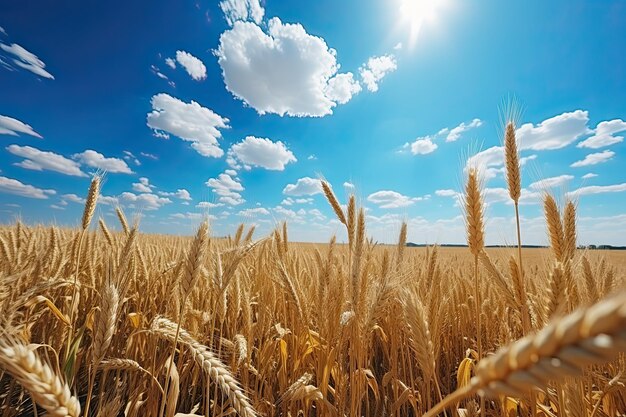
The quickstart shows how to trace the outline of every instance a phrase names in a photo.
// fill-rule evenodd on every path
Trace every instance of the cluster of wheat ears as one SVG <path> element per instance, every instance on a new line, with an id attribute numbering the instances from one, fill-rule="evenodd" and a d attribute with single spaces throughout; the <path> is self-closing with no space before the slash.
<path id="1" fill-rule="evenodd" d="M 397 246 L 376 245 L 367 237 L 365 215 L 353 194 L 343 208 L 327 182 L 321 181 L 325 196 L 347 232 L 347 243 L 310 246 L 289 243 L 285 223 L 264 239 L 253 239 L 254 229 L 241 225 L 229 239 L 210 238 L 208 221 L 200 223 L 194 238 L 144 235 L 117 208 L 121 231 L 113 233 L 102 219 L 91 229 L 102 178 L 95 176 L 91 183 L 81 224 L 77 230 L 17 224 L 0 228 L 0 415 L 111 416 L 421 416 L 617 416 L 626 413 L 625 393 L 626 303 L 623 278 L 613 267 L 576 248 L 576 205 L 570 200 L 561 205 L 547 192 L 543 200 L 550 245 L 543 268 L 529 266 L 521 247 L 518 205 L 522 184 L 513 122 L 509 122 L 504 133 L 506 177 L 517 220 L 518 246 L 508 259 L 491 258 L 484 249 L 484 207 L 479 170 L 468 169 L 462 203 L 466 217 L 468 256 L 451 256 L 444 262 L 437 246 L 421 251 L 406 248 L 407 226 L 402 224 Z"/>

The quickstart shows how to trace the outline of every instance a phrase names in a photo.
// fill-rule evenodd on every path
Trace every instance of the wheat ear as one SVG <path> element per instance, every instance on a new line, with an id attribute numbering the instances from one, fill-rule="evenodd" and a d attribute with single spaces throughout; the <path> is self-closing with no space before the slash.
<path id="1" fill-rule="evenodd" d="M 343 224 L 347 226 L 347 221 L 345 217 L 344 213 L 334 193 L 328 182 L 321 180 L 321 185 L 326 198 L 333 209 L 339 221 Z"/>
<path id="2" fill-rule="evenodd" d="M 88 229 L 94 214 L 98 199 L 100 190 L 100 184 L 101 180 L 99 175 L 95 175 L 92 180 L 88 193 L 81 222 L 82 228 L 83 230 Z"/>
<path id="3" fill-rule="evenodd" d="M 0 344 L 0 366 L 26 389 L 31 395 L 34 401 L 52 416 L 64 417 L 68 416 L 79 417 L 81 408 L 78 399 L 72 395 L 68 386 L 52 368 L 40 358 L 38 354 L 22 343 L 9 336 L 3 335 Z"/>
<path id="4" fill-rule="evenodd" d="M 548 227 L 549 236 L 552 250 L 555 257 L 558 262 L 563 262 L 565 247 L 563 226 L 561 220 L 560 212 L 557 204 L 554 198 L 547 193 L 544 197 L 544 209 L 546 220 Z"/>
<path id="5" fill-rule="evenodd" d="M 559 320 L 549 324 L 537 334 L 526 336 L 501 349 L 495 354 L 481 360 L 477 365 L 476 374 L 471 380 L 470 384 L 454 392 L 423 416 L 434 417 L 450 405 L 476 393 L 487 396 L 501 394 L 517 397 L 524 396 L 527 391 L 535 387 L 545 387 L 549 381 L 557 381 L 567 376 L 579 375 L 584 367 L 594 364 L 601 364 L 611 360 L 626 349 L 626 291 L 584 309 L 578 310 Z"/>

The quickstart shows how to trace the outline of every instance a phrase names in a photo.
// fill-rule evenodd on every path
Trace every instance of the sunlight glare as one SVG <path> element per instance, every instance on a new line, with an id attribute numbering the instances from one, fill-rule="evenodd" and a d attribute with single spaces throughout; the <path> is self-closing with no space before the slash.
<path id="1" fill-rule="evenodd" d="M 421 28 L 426 21 L 434 21 L 436 18 L 438 10 L 443 2 L 443 0 L 401 0 L 400 9 L 401 18 L 410 25 L 410 45 L 414 44 L 416 40 Z"/>

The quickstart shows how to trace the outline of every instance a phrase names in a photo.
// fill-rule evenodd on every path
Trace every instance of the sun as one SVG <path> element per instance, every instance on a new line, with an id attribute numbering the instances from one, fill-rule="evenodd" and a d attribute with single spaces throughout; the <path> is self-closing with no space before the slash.
<path id="1" fill-rule="evenodd" d="M 424 23 L 429 21 L 433 21 L 436 19 L 438 10 L 440 9 L 444 0 L 400 0 L 400 11 L 401 19 L 409 25 L 410 29 L 410 44 L 414 44 Z"/>

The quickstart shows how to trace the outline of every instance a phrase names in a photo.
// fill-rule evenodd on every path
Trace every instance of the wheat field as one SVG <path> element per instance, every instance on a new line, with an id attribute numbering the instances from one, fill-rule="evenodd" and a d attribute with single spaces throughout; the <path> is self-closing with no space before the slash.
<path id="1" fill-rule="evenodd" d="M 322 182 L 325 196 L 349 235 L 347 243 L 303 244 L 289 242 L 287 224 L 280 225 L 270 236 L 255 236 L 253 227 L 240 226 L 229 238 L 212 238 L 210 221 L 200 223 L 194 238 L 145 234 L 117 208 L 121 231 L 114 233 L 102 219 L 93 219 L 100 189 L 100 176 L 93 178 L 80 228 L 72 229 L 17 223 L 0 228 L 0 410 L 2 417 L 47 414 L 57 416 L 406 416 L 617 416 L 626 414 L 626 303 L 623 254 L 576 249 L 576 206 L 570 200 L 561 205 L 548 193 L 543 197 L 550 249 L 485 248 L 483 203 L 479 171 L 469 170 L 462 201 L 467 223 L 468 248 L 406 248 L 407 225 L 402 226 L 396 246 L 378 245 L 368 238 L 364 212 L 353 195 L 343 207 L 327 182 Z M 519 196 L 519 171 L 514 138 L 506 141 L 508 187 L 517 213 Z"/>

